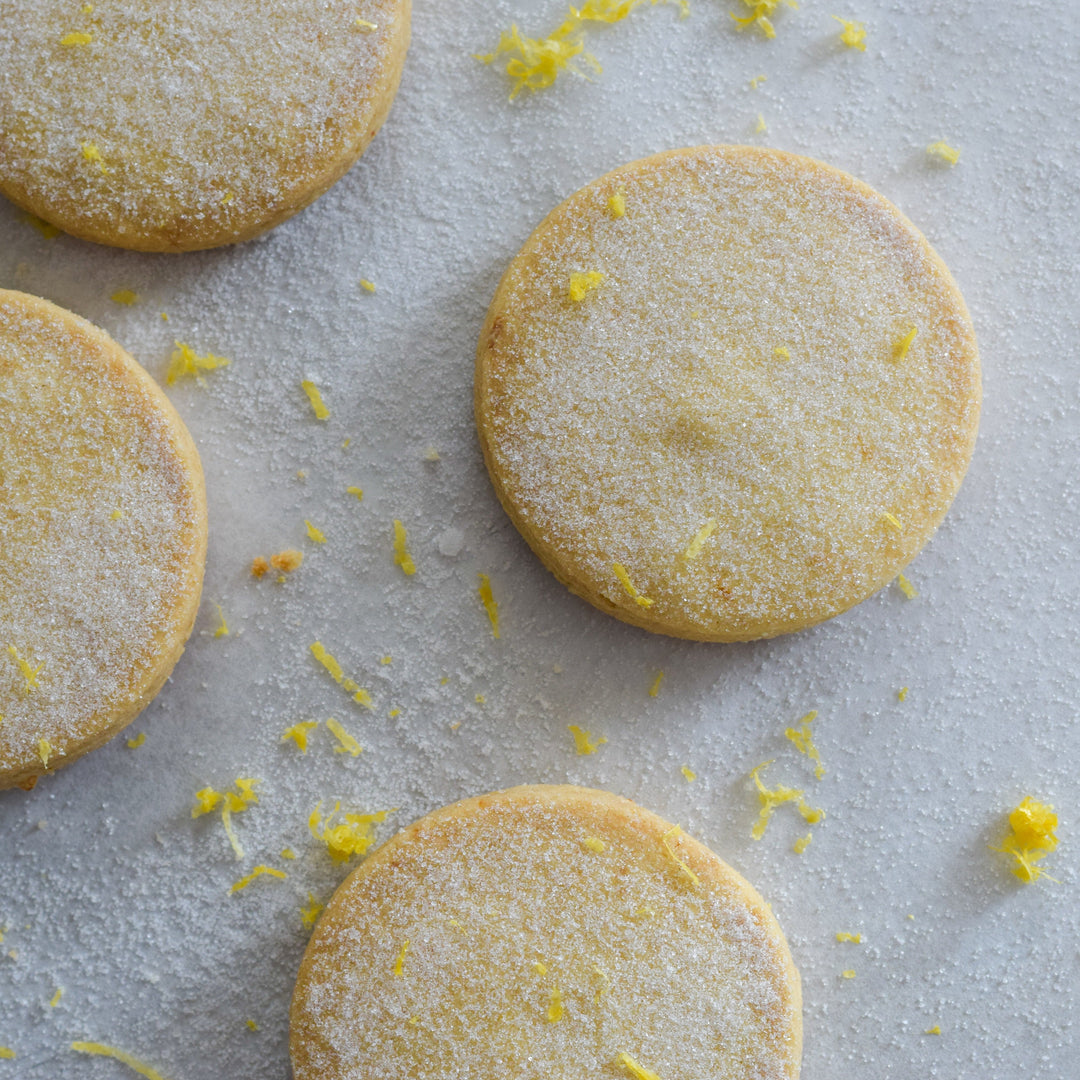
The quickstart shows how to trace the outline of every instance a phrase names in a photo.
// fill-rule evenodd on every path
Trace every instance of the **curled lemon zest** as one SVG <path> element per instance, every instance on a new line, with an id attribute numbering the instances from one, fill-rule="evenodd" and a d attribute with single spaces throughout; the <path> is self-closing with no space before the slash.
<path id="1" fill-rule="evenodd" d="M 120 1049 L 101 1043 L 76 1041 L 71 1044 L 71 1049 L 84 1054 L 108 1057 L 112 1058 L 122 1063 L 147 1080 L 166 1080 L 163 1076 L 153 1068 Z"/>
<path id="2" fill-rule="evenodd" d="M 940 1025 L 935 1025 L 924 1032 L 925 1035 L 941 1035 L 941 1029 Z"/>
<path id="3" fill-rule="evenodd" d="M 898 701 L 902 702 L 906 700 L 909 690 L 907 686 L 901 688 L 897 693 Z"/>
<path id="4" fill-rule="evenodd" d="M 737 25 L 737 29 L 742 30 L 755 27 L 768 39 L 773 39 L 776 35 L 775 28 L 770 18 L 781 4 L 793 9 L 798 9 L 798 3 L 794 0 L 742 0 L 743 4 L 751 10 L 749 15 L 741 17 L 734 12 L 730 12 L 731 17 Z"/>
<path id="5" fill-rule="evenodd" d="M 596 752 L 599 746 L 607 742 L 606 737 L 600 736 L 592 741 L 590 732 L 581 728 L 577 725 L 573 724 L 567 726 L 574 739 L 576 754 L 583 756 L 590 755 Z"/>
<path id="6" fill-rule="evenodd" d="M 847 932 L 837 932 L 835 936 L 837 942 L 844 943 L 844 942 L 856 944 L 861 944 L 861 933 L 854 934 Z"/>
<path id="7" fill-rule="evenodd" d="M 362 501 L 364 493 L 362 489 L 356 486 L 349 486 L 345 489 L 347 493 L 353 495 L 358 501 Z"/>
<path id="8" fill-rule="evenodd" d="M 324 544 L 326 541 L 326 536 L 319 528 L 312 524 L 309 520 L 305 519 L 305 524 L 307 535 L 314 543 Z"/>
<path id="9" fill-rule="evenodd" d="M 761 806 L 759 817 L 752 830 L 752 835 L 755 840 L 760 839 L 764 834 L 771 816 L 776 807 L 788 802 L 795 802 L 800 813 L 808 823 L 815 824 L 824 817 L 824 812 L 809 805 L 806 801 L 802 790 L 781 786 L 771 789 L 766 787 L 758 774 L 774 762 L 769 760 L 756 767 L 749 773 L 757 788 Z"/>
<path id="10" fill-rule="evenodd" d="M 682 833 L 680 825 L 676 825 L 662 835 L 662 845 L 669 856 L 676 864 L 692 885 L 696 886 L 700 884 L 700 879 L 685 861 L 679 855 L 675 848 L 674 843 Z"/>
<path id="11" fill-rule="evenodd" d="M 796 839 L 793 844 L 793 851 L 798 854 L 803 854 L 809 846 L 812 841 L 812 833 L 808 833 L 804 836 Z"/>
<path id="12" fill-rule="evenodd" d="M 785 735 L 795 746 L 798 751 L 811 759 L 815 764 L 815 775 L 817 779 L 821 779 L 825 772 L 818 748 L 814 744 L 810 726 L 819 714 L 815 709 L 800 718 L 798 729 L 789 727 L 785 731 Z"/>
<path id="13" fill-rule="evenodd" d="M 625 567 L 619 563 L 612 563 L 613 572 L 627 594 L 638 606 L 646 608 L 653 606 L 654 600 L 640 594 L 631 581 Z"/>
<path id="14" fill-rule="evenodd" d="M 304 926 L 310 929 L 318 919 L 319 915 L 324 909 L 324 905 L 318 902 L 310 891 L 308 894 L 308 904 L 301 908 L 301 920 Z"/>
<path id="15" fill-rule="evenodd" d="M 903 526 L 901 522 L 896 516 L 889 512 L 882 512 L 881 519 L 885 522 L 897 532 L 903 532 Z"/>
<path id="16" fill-rule="evenodd" d="M 230 889 L 231 894 L 242 890 L 258 878 L 265 875 L 274 877 L 280 879 L 286 879 L 288 875 L 282 871 L 263 864 L 259 864 L 247 875 L 232 885 Z"/>
<path id="17" fill-rule="evenodd" d="M 92 43 L 93 39 L 92 34 L 84 32 L 72 32 L 67 34 L 60 39 L 60 45 L 66 47 L 73 47 L 84 46 Z"/>
<path id="18" fill-rule="evenodd" d="M 205 387 L 206 383 L 201 372 L 213 370 L 228 366 L 231 360 L 209 353 L 204 356 L 199 356 L 188 346 L 175 340 L 175 348 L 171 356 L 166 378 L 167 385 L 173 385 L 178 379 L 188 377 L 195 378 L 198 384 Z"/>
<path id="19" fill-rule="evenodd" d="M 848 969 L 841 972 L 843 979 L 852 979 L 856 977 L 856 973 L 854 969 Z"/>
<path id="20" fill-rule="evenodd" d="M 313 836 L 324 843 L 332 859 L 337 862 L 347 861 L 352 856 L 365 853 L 374 841 L 374 826 L 386 819 L 389 811 L 381 811 L 371 814 L 343 814 L 341 823 L 332 826 L 331 821 L 340 810 L 340 801 L 336 801 L 333 811 L 324 818 L 321 813 L 321 801 L 309 817 L 308 826 Z"/>
<path id="21" fill-rule="evenodd" d="M 127 739 L 126 742 L 127 747 L 132 750 L 137 749 L 144 745 L 147 737 L 145 732 L 142 732 L 133 738 Z"/>
<path id="22" fill-rule="evenodd" d="M 359 285 L 367 292 L 373 294 L 376 292 L 376 285 L 368 279 L 360 279 Z"/>
<path id="23" fill-rule="evenodd" d="M 214 603 L 217 609 L 219 620 L 219 625 L 215 628 L 213 636 L 216 637 L 228 636 L 230 632 L 222 608 L 220 604 Z"/>
<path id="24" fill-rule="evenodd" d="M 111 170 L 106 166 L 99 149 L 96 144 L 90 141 L 85 141 L 80 143 L 80 147 L 83 157 L 87 162 L 96 164 L 99 170 L 102 175 L 108 175 Z"/>
<path id="25" fill-rule="evenodd" d="M 641 1066 L 635 1059 L 628 1054 L 624 1053 L 620 1053 L 616 1062 L 627 1070 L 635 1080 L 660 1080 L 659 1076 L 654 1072 Z"/>
<path id="26" fill-rule="evenodd" d="M 334 749 L 334 753 L 348 753 L 355 758 L 362 752 L 362 747 L 352 735 L 348 733 L 340 722 L 333 718 L 329 718 L 326 722 L 327 727 L 341 744 Z"/>
<path id="27" fill-rule="evenodd" d="M 47 768 L 50 760 L 53 755 L 53 749 L 48 740 L 41 738 L 37 742 L 38 750 L 38 755 L 43 765 Z"/>
<path id="28" fill-rule="evenodd" d="M 249 805 L 258 804 L 259 798 L 253 787 L 261 781 L 257 778 L 240 778 L 235 781 L 236 792 L 227 791 L 219 792 L 210 787 L 199 790 L 195 796 L 196 801 L 191 813 L 192 818 L 197 818 L 221 807 L 223 826 L 237 859 L 242 859 L 244 855 L 243 849 L 236 835 L 232 822 L 232 814 L 244 811 Z"/>
<path id="29" fill-rule="evenodd" d="M 892 359 L 894 363 L 898 363 L 907 357 L 909 351 L 912 344 L 918 333 L 918 327 L 913 325 L 908 332 L 894 344 L 892 352 Z"/>

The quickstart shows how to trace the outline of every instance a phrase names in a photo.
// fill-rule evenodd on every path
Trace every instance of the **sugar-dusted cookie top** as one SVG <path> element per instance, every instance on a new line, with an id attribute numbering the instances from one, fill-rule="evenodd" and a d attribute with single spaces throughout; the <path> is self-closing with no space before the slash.
<path id="1" fill-rule="evenodd" d="M 409 36 L 410 0 L 205 0 L 144 4 L 115 0 L 85 4 L 63 0 L 2 0 L 0 12 L 0 193 L 76 237 L 147 251 L 185 251 L 245 240 L 281 222 L 323 193 L 353 165 L 385 119 L 398 85 Z"/>
<path id="2" fill-rule="evenodd" d="M 291 1013 L 291 1050 L 296 1080 L 377 1080 L 514 1077 L 523 1080 L 579 1077 L 743 1080 L 795 1080 L 801 1055 L 800 983 L 781 930 L 761 897 L 715 854 L 653 814 L 616 795 L 568 786 L 527 786 L 459 802 L 415 822 L 367 859 L 338 889 L 309 943 L 298 979 Z"/>
<path id="3" fill-rule="evenodd" d="M 668 152 L 619 168 L 571 196 L 542 222 L 503 275 L 479 342 L 475 403 L 481 443 L 498 496 L 524 537 L 560 580 L 601 609 L 649 630 L 704 640 L 747 640 L 796 630 L 843 612 L 888 582 L 918 552 L 942 519 L 961 482 L 973 449 L 980 405 L 980 374 L 974 331 L 956 284 L 924 238 L 894 206 L 863 183 L 819 162 L 777 151 L 721 146 Z"/>
<path id="4" fill-rule="evenodd" d="M 104 331 L 50 303 L 16 292 L 0 291 L 0 718 L 0 787 L 31 786 L 38 776 L 66 764 L 115 735 L 154 697 L 180 657 L 198 609 L 206 547 L 205 491 L 198 456 L 185 426 L 151 378 Z"/>

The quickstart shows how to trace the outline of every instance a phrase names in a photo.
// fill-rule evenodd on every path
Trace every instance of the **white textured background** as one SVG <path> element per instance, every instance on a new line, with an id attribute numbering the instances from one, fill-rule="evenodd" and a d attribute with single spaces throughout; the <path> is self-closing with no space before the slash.
<path id="1" fill-rule="evenodd" d="M 73 1055 L 72 1039 L 110 1041 L 151 1062 L 170 1080 L 288 1077 L 287 1006 L 306 936 L 297 913 L 309 890 L 324 901 L 345 873 L 305 831 L 316 801 L 340 796 L 361 811 L 397 807 L 381 834 L 455 798 L 521 782 L 569 781 L 613 789 L 684 825 L 744 873 L 774 905 L 804 978 L 807 1080 L 838 1077 L 1075 1078 L 1079 1049 L 1074 1029 L 1080 986 L 1078 651 L 1080 584 L 1078 525 L 1080 18 L 1075 5 L 971 0 L 811 0 L 776 17 L 777 39 L 734 33 L 727 0 L 692 0 L 692 18 L 652 7 L 588 37 L 605 70 L 593 84 L 567 76 L 547 92 L 509 104 L 507 78 L 474 61 L 512 20 L 538 34 L 561 21 L 561 0 L 416 1 L 412 50 L 392 116 L 361 163 L 321 201 L 270 235 L 241 247 L 185 256 L 144 256 L 38 234 L 12 205 L 0 204 L 0 285 L 40 294 L 99 323 L 161 380 L 175 338 L 234 361 L 207 381 L 169 389 L 200 447 L 210 489 L 211 537 L 203 614 L 173 680 L 131 730 L 148 736 L 134 753 L 119 740 L 34 789 L 0 794 L 0 1042 L 18 1051 L 0 1077 L 112 1079 L 131 1074 L 116 1062 Z M 893 587 L 821 628 L 771 642 L 733 647 L 678 643 L 619 625 L 572 597 L 539 566 L 495 502 L 474 437 L 470 394 L 475 340 L 505 263 L 554 203 L 606 170 L 657 150 L 706 142 L 760 142 L 824 159 L 882 190 L 923 230 L 959 279 L 980 336 L 986 401 L 976 457 L 952 512 L 908 574 L 921 595 L 909 602 Z M 1002 839 L 1005 813 L 1028 793 L 1055 805 L 1063 844 L 1045 864 L 1061 882 L 1021 886 L 987 845 Z M 803 823 L 785 806 L 759 843 L 749 837 L 758 803 L 746 773 L 773 756 L 767 780 L 802 786 L 829 814 L 803 857 L 790 850 Z M 194 790 L 262 776 L 262 802 L 236 820 L 248 859 L 235 861 L 217 818 L 190 820 Z M 335 715 L 366 747 L 359 759 L 333 754 L 323 726 L 305 758 L 277 739 L 289 724 Z M 374 713 L 354 706 L 307 652 L 318 637 L 375 697 Z M 302 546 L 308 559 L 285 587 L 249 577 L 252 556 Z M 819 783 L 782 731 L 812 707 L 827 774 Z M 408 580 L 391 563 L 391 520 L 406 522 L 419 573 Z M 476 594 L 477 572 L 489 572 L 502 612 L 503 639 L 494 642 Z M 866 54 L 840 48 L 832 12 L 868 23 Z M 290 873 L 228 896 L 229 885 L 259 861 Z M 319 382 L 333 416 L 318 424 L 298 386 L 308 376 Z M 593 757 L 575 757 L 568 722 L 609 738 Z M 957 168 L 935 166 L 923 149 L 938 138 L 962 149 Z M 136 289 L 143 301 L 127 309 L 108 299 L 118 288 Z M 304 539 L 304 517 L 326 531 L 324 548 Z M 836 944 L 836 930 L 861 931 L 862 946 Z M 213 638 L 220 601 L 233 633 Z M 657 699 L 646 694 L 658 669 L 666 673 Z M 349 483 L 365 488 L 362 505 L 342 493 Z"/>

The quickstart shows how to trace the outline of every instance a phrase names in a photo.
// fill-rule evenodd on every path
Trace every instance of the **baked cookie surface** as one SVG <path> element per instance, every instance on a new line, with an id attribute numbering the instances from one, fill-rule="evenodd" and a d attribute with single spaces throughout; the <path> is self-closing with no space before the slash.
<path id="1" fill-rule="evenodd" d="M 64 765 L 115 736 L 154 697 L 180 657 L 198 610 L 207 540 L 205 489 L 198 454 L 182 421 L 148 374 L 102 330 L 49 302 L 20 293 L 0 290 L 0 731 L 0 788 L 31 785 L 41 775 Z"/>
<path id="2" fill-rule="evenodd" d="M 322 194 L 353 165 L 385 119 L 398 86 L 409 38 L 410 0 L 193 0 L 145 5 L 109 0 L 91 5 L 47 0 L 0 0 L 0 191 L 28 211 L 85 240 L 147 251 L 186 251 L 246 240 L 281 222 Z"/>
<path id="3" fill-rule="evenodd" d="M 666 152 L 613 171 L 570 197 L 541 223 L 503 275 L 479 340 L 476 374 L 476 412 L 481 445 L 499 499 L 531 547 L 565 585 L 601 609 L 645 629 L 701 640 L 750 640 L 805 628 L 844 611 L 886 584 L 914 557 L 940 523 L 961 482 L 974 447 L 981 395 L 977 346 L 967 309 L 949 272 L 912 223 L 867 185 L 820 162 L 773 150 L 718 146 Z"/>
<path id="4" fill-rule="evenodd" d="M 295 1080 L 428 1080 L 515 1077 L 525 1080 L 574 1077 L 789 1080 L 798 1076 L 801 1053 L 801 984 L 780 928 L 760 896 L 712 852 L 646 810 L 613 794 L 569 786 L 526 786 L 458 802 L 417 821 L 385 844 L 346 879 L 326 908 L 305 953 L 292 1003 L 290 1040 Z"/>

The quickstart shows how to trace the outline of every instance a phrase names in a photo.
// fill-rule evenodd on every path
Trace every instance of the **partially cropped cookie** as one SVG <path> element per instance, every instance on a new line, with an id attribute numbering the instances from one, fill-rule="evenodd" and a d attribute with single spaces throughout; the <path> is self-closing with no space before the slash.
<path id="1" fill-rule="evenodd" d="M 386 118 L 398 86 L 409 38 L 410 0 L 185 0 L 181 3 L 79 3 L 66 0 L 6 0 L 0 37 L 0 193 L 47 221 L 82 239 L 145 251 L 187 251 L 249 239 L 287 219 L 324 192 L 352 166 Z"/>
<path id="2" fill-rule="evenodd" d="M 542 222 L 503 275 L 480 338 L 476 373 L 476 408 L 481 444 L 499 499 L 529 544 L 562 583 L 606 612 L 649 630 L 706 641 L 750 640 L 798 630 L 845 611 L 894 578 L 937 528 L 959 487 L 974 448 L 980 403 L 980 370 L 973 326 L 953 278 L 919 232 L 892 204 L 861 182 L 819 162 L 772 150 L 719 146 L 666 152 L 611 172 L 570 197 Z"/>
<path id="3" fill-rule="evenodd" d="M 198 610 L 207 540 L 205 489 L 197 451 L 179 416 L 148 374 L 102 330 L 49 302 L 20 293 L 0 290 L 0 718 L 0 787 L 31 787 L 39 776 L 67 764 L 119 733 L 158 692 L 181 654 Z"/>
<path id="4" fill-rule="evenodd" d="M 792 1080 L 798 1077 L 801 1053 L 801 986 L 782 933 L 767 905 L 748 883 L 709 850 L 660 818 L 617 795 L 568 786 L 526 786 L 466 800 L 430 814 L 399 833 L 350 875 L 329 904 L 305 952 L 292 1004 L 290 1041 L 295 1080 L 353 1080 L 515 1077 L 521 1080 L 580 1077 L 676 1080 L 729 1077 Z"/>

